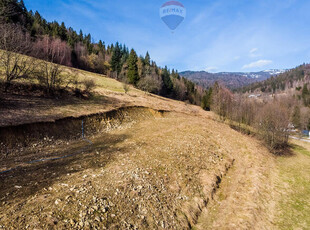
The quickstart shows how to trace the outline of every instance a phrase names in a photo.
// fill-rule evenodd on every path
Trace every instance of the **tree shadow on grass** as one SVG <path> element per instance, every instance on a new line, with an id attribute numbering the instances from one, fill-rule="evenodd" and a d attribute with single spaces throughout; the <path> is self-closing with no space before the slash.
<path id="1" fill-rule="evenodd" d="M 296 153 L 294 151 L 295 146 L 290 144 L 287 145 L 282 147 L 276 150 L 272 150 L 271 152 L 274 153 L 272 154 L 278 157 L 292 157 L 296 156 Z"/>
<path id="2" fill-rule="evenodd" d="M 292 151 L 296 151 L 300 153 L 305 155 L 310 156 L 310 152 L 305 148 L 299 145 L 293 144 L 291 144 L 291 149 Z M 295 152 L 294 154 L 296 155 Z"/>
<path id="3" fill-rule="evenodd" d="M 83 151 L 77 153 L 79 150 L 64 146 L 66 153 L 72 156 L 55 160 L 51 160 L 32 164 L 19 167 L 13 170 L 3 174 L 0 174 L 0 202 L 13 200 L 17 198 L 26 198 L 45 188 L 47 188 L 56 182 L 61 180 L 64 175 L 80 172 L 89 169 L 104 168 L 107 164 L 115 159 L 116 155 L 126 151 L 126 149 L 115 146 L 125 140 L 130 136 L 122 134 L 123 135 L 109 134 L 105 133 L 104 136 L 95 139 L 94 143 L 91 145 L 85 144 Z M 63 154 L 57 156 L 64 156 Z"/>
<path id="4" fill-rule="evenodd" d="M 31 123 L 41 121 L 54 120 L 59 119 L 72 114 L 72 109 L 76 114 L 80 113 L 84 110 L 86 114 L 89 110 L 89 108 L 102 108 L 100 109 L 115 107 L 113 108 L 125 106 L 124 102 L 116 98 L 107 96 L 99 95 L 94 96 L 93 98 L 88 100 L 76 99 L 69 98 L 60 100 L 48 98 L 43 98 L 31 96 L 11 95 L 2 95 L 0 102 L 0 117 L 2 118 L 0 121 L 0 126 L 17 125 L 27 123 Z"/>

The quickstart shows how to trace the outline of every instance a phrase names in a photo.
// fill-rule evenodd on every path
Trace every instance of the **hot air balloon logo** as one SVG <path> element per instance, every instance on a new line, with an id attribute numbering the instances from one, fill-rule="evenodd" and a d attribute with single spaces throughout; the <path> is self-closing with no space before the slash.
<path id="1" fill-rule="evenodd" d="M 173 31 L 182 23 L 185 18 L 186 14 L 186 10 L 182 3 L 175 1 L 168 1 L 161 6 L 160 11 L 160 16 L 164 23 Z"/>

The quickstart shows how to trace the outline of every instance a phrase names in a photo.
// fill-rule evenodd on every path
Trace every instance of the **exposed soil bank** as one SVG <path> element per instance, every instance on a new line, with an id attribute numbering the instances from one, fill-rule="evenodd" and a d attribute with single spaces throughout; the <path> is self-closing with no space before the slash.
<path id="1" fill-rule="evenodd" d="M 5 127 L 0 127 L 0 152 L 2 156 L 7 155 L 15 151 L 19 151 L 24 148 L 35 145 L 43 145 L 52 142 L 74 140 L 82 137 L 82 131 L 86 137 L 92 135 L 120 127 L 121 125 L 141 120 L 154 118 L 163 116 L 165 112 L 143 107 L 124 107 L 103 113 L 99 113 L 86 116 L 74 117 L 69 117 L 62 119 L 55 120 L 54 122 L 43 122 Z"/>
<path id="2" fill-rule="evenodd" d="M 208 206 L 211 200 L 212 201 L 213 200 L 215 195 L 216 195 L 217 191 L 220 187 L 222 180 L 233 166 L 235 161 L 235 159 L 229 159 L 223 164 L 219 165 L 219 167 L 213 175 L 212 179 L 210 181 L 210 172 L 207 173 L 209 174 L 203 173 L 200 175 L 203 186 L 205 197 L 204 199 L 196 197 L 189 202 L 185 205 L 184 206 L 185 208 L 184 213 L 185 213 L 189 228 L 191 229 L 195 229 L 195 225 L 197 224 L 199 219 L 203 212 Z"/>

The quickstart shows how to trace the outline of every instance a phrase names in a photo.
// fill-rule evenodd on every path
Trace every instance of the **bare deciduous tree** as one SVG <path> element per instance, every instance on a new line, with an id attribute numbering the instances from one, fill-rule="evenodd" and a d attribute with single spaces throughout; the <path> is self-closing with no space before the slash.
<path id="1" fill-rule="evenodd" d="M 13 24 L 0 24 L 0 49 L 3 51 L 0 51 L 0 66 L 2 70 L 2 75 L 4 75 L 5 85 L 5 91 L 14 79 L 25 78 L 32 74 L 36 65 L 36 61 L 23 54 L 29 54 L 31 47 L 31 40 L 30 35 L 24 32 L 20 26 Z"/>
<path id="2" fill-rule="evenodd" d="M 37 77 L 40 83 L 47 87 L 48 94 L 52 92 L 51 91 L 58 87 L 63 83 L 63 79 L 61 77 L 64 71 L 62 64 L 63 65 L 70 65 L 71 61 L 71 51 L 67 44 L 58 39 L 53 39 L 46 36 L 41 40 L 37 41 L 34 48 L 35 56 L 40 58 L 44 61 L 40 61 L 39 70 L 38 68 Z"/>
<path id="3" fill-rule="evenodd" d="M 290 121 L 289 116 L 289 112 L 287 108 L 276 101 L 272 101 L 262 107 L 257 117 L 257 128 L 260 134 L 265 141 L 268 146 L 273 150 L 277 150 L 287 146 L 288 142 L 289 134 L 288 126 Z"/>
<path id="4" fill-rule="evenodd" d="M 33 48 L 33 54 L 34 56 L 46 61 L 62 65 L 70 66 L 71 64 L 71 50 L 67 43 L 59 39 L 55 39 L 47 36 L 42 37 L 44 38 L 38 40 L 35 44 Z"/>
<path id="5" fill-rule="evenodd" d="M 47 89 L 47 93 L 51 93 L 51 91 L 58 87 L 62 84 L 61 74 L 63 73 L 63 67 L 57 64 L 46 62 L 40 62 L 39 69 L 39 70 L 37 73 L 37 77 L 40 83 L 46 87 Z"/>
<path id="6" fill-rule="evenodd" d="M 187 89 L 185 84 L 183 80 L 179 80 L 179 79 L 174 78 L 172 79 L 173 83 L 173 88 L 177 98 L 180 100 L 185 100 Z"/>
<path id="7" fill-rule="evenodd" d="M 140 80 L 138 83 L 138 87 L 144 91 L 151 93 L 158 93 L 160 90 L 162 85 L 162 81 L 160 77 L 156 75 L 152 74 L 154 75 L 148 75 Z"/>
<path id="8" fill-rule="evenodd" d="M 216 85 L 213 90 L 212 101 L 211 109 L 215 111 L 219 116 L 220 114 L 221 119 L 224 119 L 229 118 L 229 117 L 232 113 L 232 106 L 233 96 L 231 92 L 227 89 L 223 87 Z"/>

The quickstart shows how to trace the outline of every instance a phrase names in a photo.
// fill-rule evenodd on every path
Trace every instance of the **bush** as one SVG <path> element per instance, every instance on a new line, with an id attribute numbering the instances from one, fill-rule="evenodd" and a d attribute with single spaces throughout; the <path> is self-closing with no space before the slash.
<path id="1" fill-rule="evenodd" d="M 153 75 L 147 75 L 147 76 L 141 79 L 138 83 L 138 88 L 139 88 L 144 91 L 151 93 L 155 93 L 155 94 L 159 93 L 160 90 L 162 85 L 161 79 L 157 76 Z"/>
<path id="2" fill-rule="evenodd" d="M 129 91 L 130 87 L 127 83 L 125 83 L 124 81 L 123 86 L 123 88 L 126 95 Z"/>
<path id="3" fill-rule="evenodd" d="M 53 94 L 53 93 L 56 89 L 60 87 L 63 82 L 62 75 L 64 71 L 62 66 L 57 64 L 41 61 L 39 65 L 38 64 L 39 67 L 36 73 L 37 77 L 38 80 L 40 84 L 46 87 L 48 95 L 49 94 Z"/>
<path id="4" fill-rule="evenodd" d="M 273 101 L 263 106 L 257 116 L 257 128 L 262 138 L 268 146 L 272 151 L 277 151 L 287 147 L 288 144 L 289 132 L 288 128 L 289 124 L 289 113 L 287 108 L 277 102 Z"/>
<path id="5" fill-rule="evenodd" d="M 96 86 L 95 81 L 91 79 L 87 79 L 86 81 L 85 79 L 82 83 L 84 87 L 84 91 L 88 94 L 90 94 Z"/>

